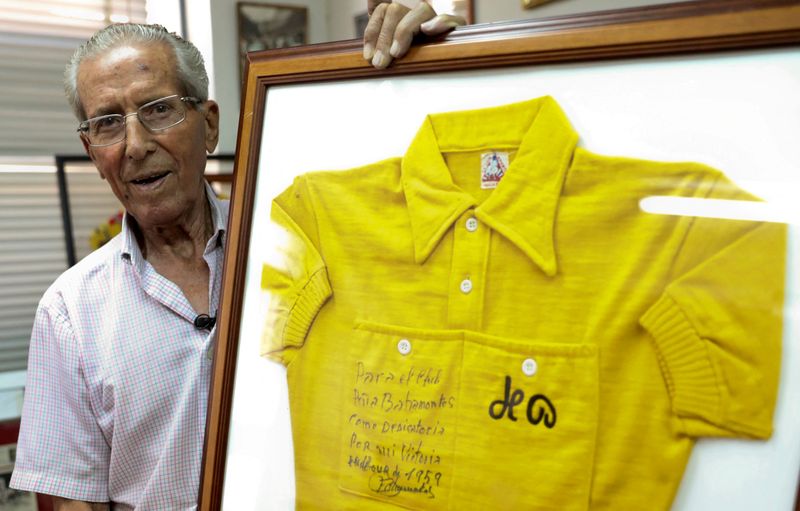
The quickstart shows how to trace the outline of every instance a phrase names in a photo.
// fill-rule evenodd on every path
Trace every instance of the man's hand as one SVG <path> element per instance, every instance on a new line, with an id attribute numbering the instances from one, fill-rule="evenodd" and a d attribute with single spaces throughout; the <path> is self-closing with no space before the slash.
<path id="1" fill-rule="evenodd" d="M 437 16 L 432 7 L 424 2 L 419 2 L 415 7 L 409 7 L 417 0 L 368 0 L 368 10 L 370 17 L 364 36 L 364 58 L 370 61 L 374 67 L 381 69 L 386 68 L 391 62 L 393 58 L 399 58 L 406 54 L 411 44 L 413 37 L 421 31 L 427 35 L 433 36 L 442 34 L 458 26 L 464 25 L 465 21 L 462 17 L 444 14 Z"/>

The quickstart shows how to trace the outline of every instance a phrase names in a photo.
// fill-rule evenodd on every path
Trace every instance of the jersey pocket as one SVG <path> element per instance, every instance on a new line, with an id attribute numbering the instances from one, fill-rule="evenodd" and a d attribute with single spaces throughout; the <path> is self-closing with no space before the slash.
<path id="1" fill-rule="evenodd" d="M 340 490 L 410 509 L 499 509 L 511 506 L 549 510 L 587 509 L 591 479 L 597 421 L 598 391 L 596 347 L 588 345 L 564 345 L 533 342 L 517 342 L 461 331 L 433 331 L 364 323 L 355 326 L 349 348 L 349 379 L 343 384 L 339 468 Z"/>
<path id="2" fill-rule="evenodd" d="M 342 430 L 339 469 L 339 486 L 342 490 L 406 508 L 440 510 L 447 509 L 453 474 L 460 371 L 463 343 L 460 338 L 448 335 L 370 324 L 356 325 L 350 346 L 349 373 L 355 377 L 343 385 Z"/>
<path id="3" fill-rule="evenodd" d="M 457 427 L 458 433 L 454 456 L 453 494 L 458 496 L 454 509 L 499 509 L 530 508 L 559 511 L 588 509 L 596 437 L 598 408 L 598 354 L 595 346 L 553 344 L 534 342 L 516 342 L 468 334 L 464 344 L 460 391 L 457 400 L 459 407 Z"/>

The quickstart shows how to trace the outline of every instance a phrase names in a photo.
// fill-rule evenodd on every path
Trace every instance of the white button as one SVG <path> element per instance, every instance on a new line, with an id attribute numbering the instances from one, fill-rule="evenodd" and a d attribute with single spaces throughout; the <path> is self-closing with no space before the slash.
<path id="1" fill-rule="evenodd" d="M 466 294 L 470 293 L 473 287 L 473 285 L 470 279 L 464 279 L 460 284 L 460 289 L 462 293 Z"/>
<path id="2" fill-rule="evenodd" d="M 213 359 L 214 351 L 214 345 L 212 344 L 207 348 L 206 353 L 206 355 L 209 361 Z"/>
<path id="3" fill-rule="evenodd" d="M 470 232 L 475 232 L 478 228 L 478 222 L 476 218 L 472 217 L 471 217 L 466 220 L 466 229 Z"/>
<path id="4" fill-rule="evenodd" d="M 522 370 L 525 375 L 529 376 L 533 376 L 537 371 L 538 366 L 535 360 L 531 358 L 527 358 L 529 359 L 524 360 L 522 364 Z"/>
<path id="5" fill-rule="evenodd" d="M 400 354 L 405 355 L 407 355 L 411 350 L 411 344 L 409 340 L 405 339 L 401 339 L 397 344 L 397 348 Z"/>

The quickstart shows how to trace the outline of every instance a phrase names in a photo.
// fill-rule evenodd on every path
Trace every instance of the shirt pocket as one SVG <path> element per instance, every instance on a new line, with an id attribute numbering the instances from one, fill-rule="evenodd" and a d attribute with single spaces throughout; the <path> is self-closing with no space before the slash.
<path id="1" fill-rule="evenodd" d="M 373 324 L 362 323 L 355 326 L 345 370 L 348 379 L 343 382 L 339 471 L 339 489 L 409 509 L 448 509 L 449 493 L 452 486 L 456 433 L 458 384 L 463 347 L 462 338 L 453 335 Z"/>
<path id="2" fill-rule="evenodd" d="M 532 508 L 539 510 L 588 510 L 598 418 L 598 352 L 594 345 L 518 342 L 467 333 L 464 345 L 458 406 L 457 437 L 454 455 L 453 493 L 453 509 L 487 509 Z"/>
<path id="3" fill-rule="evenodd" d="M 597 419 L 597 352 L 595 346 L 513 341 L 462 331 L 416 329 L 361 322 L 355 326 L 344 373 L 340 422 L 339 487 L 342 491 L 409 509 L 495 509 L 515 505 L 522 508 L 570 510 L 588 508 Z"/>

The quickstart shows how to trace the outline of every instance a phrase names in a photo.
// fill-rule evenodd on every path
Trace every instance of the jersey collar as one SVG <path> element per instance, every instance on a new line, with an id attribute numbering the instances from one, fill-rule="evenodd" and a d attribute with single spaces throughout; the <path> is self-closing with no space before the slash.
<path id="1" fill-rule="evenodd" d="M 402 180 L 412 227 L 416 262 L 420 264 L 426 260 L 458 217 L 469 208 L 475 207 L 475 217 L 511 241 L 550 277 L 557 273 L 554 234 L 554 225 L 562 187 L 578 138 L 560 107 L 550 96 L 536 99 L 499 107 L 428 115 L 402 160 Z M 475 198 L 454 184 L 442 154 L 453 151 L 467 151 L 499 149 L 518 148 L 517 154 L 503 178 L 487 200 L 479 205 Z"/>

